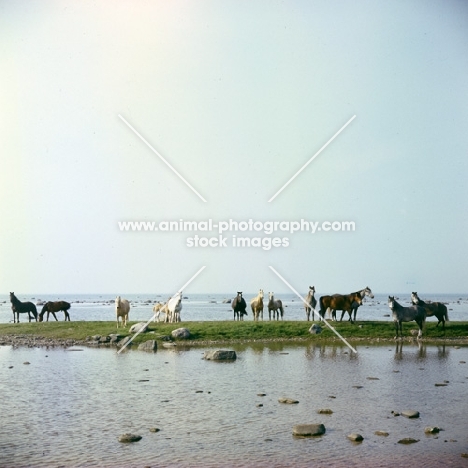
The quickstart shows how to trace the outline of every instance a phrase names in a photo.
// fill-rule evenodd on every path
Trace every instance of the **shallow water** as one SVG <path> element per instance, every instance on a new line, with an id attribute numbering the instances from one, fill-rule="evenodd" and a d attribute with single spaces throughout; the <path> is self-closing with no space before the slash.
<path id="1" fill-rule="evenodd" d="M 84 348 L 57 349 L 0 347 L 0 412 L 2 419 L 0 434 L 0 467 L 99 466 L 103 467 L 184 466 L 210 467 L 225 466 L 295 466 L 406 466 L 410 463 L 420 466 L 468 466 L 461 453 L 468 452 L 468 425 L 466 417 L 466 398 L 468 383 L 468 347 L 397 345 L 378 347 L 359 346 L 357 355 L 351 354 L 347 347 L 275 344 L 234 346 L 239 358 L 235 362 L 221 363 L 202 360 L 204 348 L 162 349 L 153 354 L 132 350 L 118 355 L 115 350 Z M 321 421 L 326 427 L 326 435 L 313 439 L 299 439 L 292 436 L 293 425 Z M 118 436 L 126 431 L 143 435 L 142 441 L 131 444 L 118 443 Z M 419 420 L 393 416 L 391 412 L 414 408 L 421 413 Z M 359 432 L 365 437 L 362 443 L 351 443 L 346 436 L 352 432 Z M 436 435 L 424 435 L 425 426 L 439 426 L 445 430 Z M 281 405 L 277 399 L 284 396 L 300 400 L 298 405 Z M 419 443 L 404 445 L 396 443 L 405 436 L 419 439 Z M 332 408 L 332 415 L 317 414 L 319 408 Z M 373 435 L 377 429 L 389 432 L 389 437 Z M 160 428 L 160 433 L 149 432 L 152 427 Z M 447 386 L 434 386 L 445 381 Z"/>

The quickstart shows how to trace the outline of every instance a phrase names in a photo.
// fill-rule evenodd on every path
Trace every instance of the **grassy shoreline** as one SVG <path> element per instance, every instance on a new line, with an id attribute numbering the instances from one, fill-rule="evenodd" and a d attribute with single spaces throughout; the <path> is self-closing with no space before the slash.
<path id="1" fill-rule="evenodd" d="M 315 336 L 308 331 L 313 322 L 299 321 L 259 322 L 209 321 L 197 322 L 193 321 L 175 324 L 157 323 L 150 322 L 148 332 L 139 334 L 132 342 L 137 345 L 150 339 L 162 340 L 163 336 L 170 336 L 172 331 L 181 327 L 189 328 L 192 336 L 189 340 L 173 340 L 185 345 L 197 345 L 250 342 L 288 341 L 301 342 L 332 342 L 341 340 L 324 324 L 320 324 L 323 332 Z M 90 337 L 98 335 L 105 336 L 118 333 L 122 339 L 129 335 L 129 325 L 125 328 L 116 328 L 116 323 L 112 321 L 95 321 L 53 322 L 28 322 L 17 324 L 0 324 L 0 344 L 22 344 L 26 341 L 45 340 L 53 344 L 62 345 L 73 342 L 77 344 L 86 344 Z M 393 322 L 387 321 L 359 321 L 354 324 L 347 322 L 332 322 L 331 325 L 350 342 L 366 342 L 370 344 L 380 342 L 393 341 L 395 334 Z M 440 325 L 437 329 L 434 322 L 427 322 L 423 336 L 424 342 L 428 344 L 433 343 L 468 344 L 468 322 L 448 322 L 444 335 Z M 403 328 L 404 340 L 414 339 L 410 331 L 417 329 L 416 323 L 404 323 Z"/>

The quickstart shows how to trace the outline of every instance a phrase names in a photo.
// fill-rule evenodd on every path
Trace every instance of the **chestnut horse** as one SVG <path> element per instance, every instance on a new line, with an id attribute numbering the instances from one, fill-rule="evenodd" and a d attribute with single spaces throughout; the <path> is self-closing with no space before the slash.
<path id="1" fill-rule="evenodd" d="M 63 311 L 65 315 L 65 321 L 70 321 L 70 316 L 68 312 L 71 306 L 71 304 L 65 301 L 57 301 L 53 302 L 48 300 L 44 305 L 38 317 L 38 321 L 42 323 L 44 316 L 45 312 L 47 312 L 47 322 L 49 319 L 50 312 L 54 317 L 57 322 L 58 320 L 56 316 L 55 312 Z"/>
<path id="2" fill-rule="evenodd" d="M 258 321 L 260 315 L 262 320 L 263 320 L 263 311 L 264 307 L 263 300 L 264 294 L 262 288 L 261 290 L 260 288 L 259 293 L 256 297 L 252 299 L 250 303 L 254 319 L 254 320 Z"/>
<path id="3" fill-rule="evenodd" d="M 449 321 L 447 308 L 444 303 L 438 302 L 432 302 L 428 303 L 422 300 L 418 297 L 417 292 L 412 292 L 411 298 L 412 304 L 416 305 L 421 306 L 426 310 L 426 316 L 428 317 L 435 316 L 438 320 L 436 327 L 441 323 L 443 331 L 445 332 L 445 321 Z"/>
<path id="4" fill-rule="evenodd" d="M 315 292 L 315 287 L 313 286 L 309 286 L 309 290 L 308 295 L 304 298 L 305 304 L 305 309 L 307 320 L 308 322 L 310 319 L 310 314 L 312 310 L 312 321 L 316 320 L 315 319 L 315 314 L 314 316 L 315 309 L 317 302 L 314 296 Z"/>
<path id="5" fill-rule="evenodd" d="M 346 295 L 335 294 L 331 296 L 327 295 L 320 298 L 320 314 L 323 319 L 326 311 L 330 309 L 333 317 L 336 321 L 336 310 L 341 310 L 342 312 L 340 320 L 341 322 L 345 312 L 348 312 L 349 316 L 349 320 L 353 323 L 352 313 L 354 310 L 354 320 L 355 322 L 357 309 L 362 303 L 364 297 L 367 296 L 373 298 L 374 296 L 370 288 L 368 286 L 362 290 Z"/>
<path id="6" fill-rule="evenodd" d="M 31 302 L 22 302 L 15 296 L 14 292 L 10 292 L 10 300 L 12 305 L 12 309 L 13 313 L 14 323 L 19 323 L 19 313 L 28 313 L 29 322 L 31 322 L 31 313 L 37 322 L 37 310 L 35 305 Z M 16 318 L 15 316 L 16 313 Z"/>
<path id="7" fill-rule="evenodd" d="M 245 300 L 242 296 L 242 292 L 237 292 L 237 296 L 232 300 L 231 306 L 233 310 L 234 316 L 234 320 L 235 322 L 237 316 L 237 320 L 242 321 L 244 320 L 243 316 L 248 314 L 246 310 L 247 306 Z"/>

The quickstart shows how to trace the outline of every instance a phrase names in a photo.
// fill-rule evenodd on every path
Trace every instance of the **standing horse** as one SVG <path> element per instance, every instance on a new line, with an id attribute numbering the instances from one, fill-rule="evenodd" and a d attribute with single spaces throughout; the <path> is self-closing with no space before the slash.
<path id="1" fill-rule="evenodd" d="M 273 319 L 279 320 L 280 315 L 281 313 L 281 319 L 283 320 L 284 311 L 283 307 L 282 302 L 281 300 L 275 300 L 274 298 L 274 294 L 273 292 L 269 292 L 268 313 L 269 311 L 269 320 L 271 320 L 271 313 L 273 310 Z"/>
<path id="2" fill-rule="evenodd" d="M 323 318 L 327 310 L 330 309 L 332 318 L 336 320 L 336 310 L 342 310 L 340 321 L 342 321 L 345 312 L 348 312 L 349 316 L 349 320 L 353 323 L 352 314 L 354 310 L 354 322 L 355 320 L 358 307 L 362 305 L 363 299 L 366 296 L 373 298 L 374 296 L 370 288 L 368 286 L 362 290 L 346 295 L 335 294 L 331 296 L 327 295 L 320 298 L 320 314 Z"/>
<path id="3" fill-rule="evenodd" d="M 422 300 L 418 297 L 417 292 L 412 292 L 411 298 L 413 305 L 423 306 L 426 311 L 426 316 L 429 317 L 434 316 L 438 319 L 437 328 L 442 321 L 442 328 L 445 333 L 445 321 L 449 321 L 447 308 L 446 305 L 440 302 L 434 302 L 428 303 Z"/>
<path id="4" fill-rule="evenodd" d="M 263 310 L 264 306 L 263 301 L 264 294 L 262 288 L 261 290 L 260 288 L 259 293 L 256 297 L 252 299 L 250 303 L 253 315 L 255 321 L 258 321 L 260 314 L 263 321 Z"/>
<path id="5" fill-rule="evenodd" d="M 246 310 L 247 306 L 247 305 L 244 298 L 242 296 L 242 292 L 237 292 L 237 296 L 232 300 L 231 306 L 233 310 L 234 316 L 234 320 L 235 322 L 237 316 L 237 320 L 242 321 L 244 320 L 243 316 L 248 314 Z"/>
<path id="6" fill-rule="evenodd" d="M 70 316 L 68 311 L 72 305 L 65 301 L 57 301 L 53 302 L 48 300 L 44 305 L 38 317 L 38 321 L 42 323 L 44 316 L 45 312 L 47 312 L 47 322 L 49 319 L 50 312 L 54 317 L 57 322 L 58 320 L 56 316 L 55 312 L 63 311 L 65 315 L 65 321 L 70 321 Z"/>
<path id="7" fill-rule="evenodd" d="M 418 335 L 418 339 L 422 337 L 422 329 L 425 323 L 426 317 L 426 311 L 423 307 L 415 305 L 408 307 L 403 307 L 396 301 L 394 297 L 390 296 L 388 298 L 388 306 L 392 311 L 393 319 L 395 326 L 396 331 L 396 335 L 395 340 L 399 335 L 402 339 L 402 322 L 407 322 L 415 320 L 418 325 L 419 329 Z"/>
<path id="8" fill-rule="evenodd" d="M 120 296 L 117 296 L 115 303 L 116 316 L 117 324 L 117 329 L 119 326 L 119 317 L 121 318 L 123 327 L 126 327 L 127 322 L 130 309 L 130 305 L 128 300 L 124 299 L 123 298 L 122 300 Z"/>
<path id="9" fill-rule="evenodd" d="M 160 322 L 160 316 L 161 314 L 165 314 L 167 318 L 167 303 L 165 304 L 166 303 L 157 302 L 153 307 L 154 316 L 153 317 L 153 322 Z M 165 322 L 166 320 L 167 319 L 162 320 Z"/>
<path id="10" fill-rule="evenodd" d="M 170 298 L 167 304 L 168 313 L 169 317 L 169 321 L 172 323 L 181 321 L 180 312 L 182 309 L 182 291 L 178 291 L 174 296 Z"/>
<path id="11" fill-rule="evenodd" d="M 314 296 L 315 292 L 315 287 L 313 286 L 309 286 L 309 290 L 308 295 L 304 298 L 305 304 L 305 309 L 307 320 L 308 322 L 310 319 L 310 314 L 312 310 L 312 321 L 316 320 L 315 319 L 315 315 L 314 315 L 317 302 Z"/>
<path id="12" fill-rule="evenodd" d="M 14 292 L 10 292 L 10 298 L 14 321 L 14 323 L 19 323 L 19 313 L 28 313 L 29 322 L 31 322 L 31 313 L 37 322 L 37 310 L 35 305 L 31 302 L 22 302 L 15 296 Z M 16 318 L 15 316 L 16 313 Z"/>

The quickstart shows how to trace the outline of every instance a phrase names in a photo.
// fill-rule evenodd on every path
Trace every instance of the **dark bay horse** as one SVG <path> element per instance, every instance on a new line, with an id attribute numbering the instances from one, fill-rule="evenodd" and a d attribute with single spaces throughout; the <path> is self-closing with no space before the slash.
<path id="1" fill-rule="evenodd" d="M 312 310 L 312 321 L 316 320 L 315 319 L 315 315 L 314 313 L 317 302 L 314 296 L 315 292 L 315 287 L 313 286 L 309 286 L 309 290 L 308 295 L 304 298 L 305 304 L 305 309 L 307 321 L 311 320 L 310 319 L 310 314 Z"/>
<path id="2" fill-rule="evenodd" d="M 422 300 L 418 297 L 417 292 L 412 292 L 411 298 L 412 304 L 424 307 L 426 311 L 426 316 L 429 317 L 434 316 L 438 319 L 437 328 L 441 322 L 442 324 L 442 328 L 445 333 L 445 321 L 449 321 L 447 308 L 446 305 L 440 302 L 432 302 L 428 303 Z"/>
<path id="3" fill-rule="evenodd" d="M 322 296 L 320 299 L 320 315 L 324 318 L 326 312 L 329 308 L 332 314 L 332 318 L 336 319 L 336 310 L 342 310 L 340 321 L 342 321 L 345 312 L 348 312 L 349 316 L 349 320 L 353 323 L 352 313 L 354 310 L 354 320 L 355 322 L 357 309 L 361 305 L 364 298 L 366 296 L 373 298 L 374 296 L 370 288 L 368 286 L 362 290 L 345 295 L 341 295 L 339 294 Z"/>
<path id="4" fill-rule="evenodd" d="M 70 321 L 70 316 L 68 312 L 71 306 L 71 304 L 65 301 L 57 301 L 53 302 L 49 301 L 44 304 L 37 321 L 42 322 L 44 317 L 45 312 L 47 312 L 47 322 L 49 319 L 49 315 L 51 312 L 57 322 L 58 320 L 56 316 L 55 312 L 63 311 L 65 315 L 65 321 Z"/>
<path id="5" fill-rule="evenodd" d="M 245 299 L 242 296 L 242 292 L 237 292 L 237 296 L 232 300 L 231 306 L 234 312 L 234 320 L 238 319 L 243 321 L 244 320 L 243 316 L 248 314 L 246 310 L 247 306 Z"/>
<path id="6" fill-rule="evenodd" d="M 426 310 L 420 306 L 414 305 L 407 307 L 402 306 L 396 301 L 394 297 L 390 296 L 388 298 L 388 303 L 389 307 L 392 311 L 393 318 L 396 330 L 396 335 L 395 340 L 398 336 L 402 337 L 402 322 L 416 321 L 419 328 L 418 339 L 422 337 L 422 331 L 426 318 Z"/>
<path id="7" fill-rule="evenodd" d="M 31 302 L 22 302 L 15 296 L 14 292 L 10 292 L 10 300 L 12 305 L 12 309 L 13 313 L 14 323 L 19 323 L 19 313 L 28 313 L 29 322 L 31 322 L 31 313 L 37 322 L 37 310 L 35 305 Z M 15 316 L 16 313 L 16 318 Z"/>

